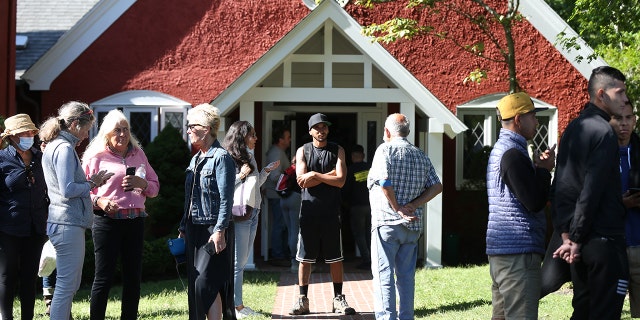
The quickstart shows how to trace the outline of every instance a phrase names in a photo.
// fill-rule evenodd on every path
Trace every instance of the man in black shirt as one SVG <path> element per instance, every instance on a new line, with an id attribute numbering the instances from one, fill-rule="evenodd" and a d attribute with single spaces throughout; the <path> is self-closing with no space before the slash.
<path id="1" fill-rule="evenodd" d="M 612 115 L 619 115 L 628 101 L 626 94 L 625 77 L 620 71 L 611 67 L 605 66 L 594 69 L 589 80 L 588 89 L 590 100 L 579 116 L 568 125 L 561 139 L 558 153 L 555 180 L 555 204 L 554 229 L 562 235 L 563 243 L 554 253 L 554 257 L 560 257 L 571 264 L 571 271 L 574 288 L 573 306 L 574 310 L 572 319 L 619 319 L 629 280 L 625 242 L 625 209 L 623 205 L 621 188 L 618 145 L 617 137 L 609 122 Z"/>
<path id="2" fill-rule="evenodd" d="M 358 269 L 371 270 L 371 260 L 370 256 L 371 238 L 371 210 L 369 202 L 369 191 L 367 187 L 367 178 L 371 165 L 364 161 L 365 156 L 363 146 L 359 145 L 355 145 L 351 151 L 351 157 L 352 163 L 347 169 L 347 179 L 343 191 L 344 197 L 349 206 L 350 219 L 350 223 L 355 242 L 360 253 L 362 261 L 357 267 Z"/>
<path id="3" fill-rule="evenodd" d="M 322 252 L 325 262 L 329 264 L 334 289 L 333 312 L 349 315 L 355 314 L 355 310 L 348 306 L 345 297 L 342 293 L 343 279 L 343 261 L 340 222 L 341 189 L 346 181 L 346 172 L 345 153 L 342 147 L 327 140 L 328 136 L 330 123 L 326 115 L 318 113 L 310 117 L 308 124 L 313 141 L 304 145 L 296 151 L 296 167 L 297 181 L 302 190 L 302 201 L 300 213 L 300 229 L 296 260 L 300 262 L 298 274 L 300 294 L 289 314 L 296 315 L 301 315 L 310 313 L 307 295 L 312 265 Z"/>

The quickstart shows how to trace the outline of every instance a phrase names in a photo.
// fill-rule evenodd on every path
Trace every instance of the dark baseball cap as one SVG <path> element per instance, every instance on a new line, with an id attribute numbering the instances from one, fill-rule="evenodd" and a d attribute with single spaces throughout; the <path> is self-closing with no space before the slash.
<path id="1" fill-rule="evenodd" d="M 328 117 L 325 115 L 321 113 L 316 113 L 309 118 L 308 123 L 309 130 L 311 130 L 313 126 L 314 126 L 319 123 L 324 123 L 328 126 L 330 126 L 331 124 L 332 123 L 328 121 Z"/>

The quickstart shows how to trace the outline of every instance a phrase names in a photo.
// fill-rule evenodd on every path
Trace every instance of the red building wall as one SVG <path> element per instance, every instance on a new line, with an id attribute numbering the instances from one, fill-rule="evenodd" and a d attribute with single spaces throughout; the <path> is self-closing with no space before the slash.
<path id="1" fill-rule="evenodd" d="M 195 104 L 212 100 L 310 12 L 300 1 L 265 0 L 260 2 L 223 0 L 210 3 L 194 0 L 178 2 L 167 0 L 143 0 L 137 2 L 54 81 L 50 91 L 43 93 L 43 109 L 52 112 L 63 102 L 74 99 L 90 102 L 123 90 L 134 89 L 148 89 L 167 93 Z M 506 70 L 503 65 L 475 58 L 447 41 L 428 37 L 385 45 L 390 52 L 454 113 L 456 106 L 485 94 L 507 91 Z M 570 119 L 574 117 L 586 99 L 586 81 L 568 61 L 528 23 L 524 22 L 515 28 L 518 63 L 518 74 L 521 86 L 531 95 L 559 107 L 559 127 L 562 131 Z M 393 3 L 377 7 L 373 12 L 350 4 L 345 8 L 360 24 L 411 13 L 398 4 Z M 457 26 L 449 29 L 450 33 L 464 39 L 473 33 L 468 23 L 454 15 L 447 15 L 446 21 L 440 21 L 441 17 L 430 17 L 419 13 L 414 15 L 432 25 Z M 480 84 L 463 84 L 462 81 L 475 66 L 484 66 L 490 70 L 489 79 Z"/>
<path id="2" fill-rule="evenodd" d="M 275 0 L 253 1 L 221 0 L 217 1 L 183 0 L 139 0 L 52 83 L 51 90 L 42 93 L 43 117 L 53 114 L 60 104 L 72 99 L 91 102 L 124 90 L 145 89 L 163 92 L 195 104 L 211 101 L 226 88 L 310 12 L 299 0 L 287 1 Z M 400 62 L 455 114 L 456 106 L 483 95 L 508 90 L 506 66 L 473 57 L 448 41 L 424 36 L 407 42 L 403 40 L 385 46 Z M 586 80 L 538 31 L 525 21 L 514 28 L 516 46 L 519 83 L 523 89 L 533 96 L 558 107 L 558 126 L 561 132 L 587 101 Z M 461 240 L 461 244 L 480 257 L 484 255 L 482 230 L 486 227 L 486 210 L 479 194 L 471 195 L 455 190 L 455 141 L 447 138 L 444 142 L 445 153 L 443 207 L 445 233 L 474 234 Z M 397 16 L 413 16 L 440 29 L 447 29 L 451 35 L 467 42 L 479 38 L 467 21 L 451 14 L 430 17 L 423 12 L 410 12 L 397 3 L 389 3 L 368 11 L 351 3 L 345 9 L 360 23 L 378 22 Z M 479 84 L 463 84 L 463 80 L 473 68 L 481 66 L 489 70 L 489 79 Z"/>

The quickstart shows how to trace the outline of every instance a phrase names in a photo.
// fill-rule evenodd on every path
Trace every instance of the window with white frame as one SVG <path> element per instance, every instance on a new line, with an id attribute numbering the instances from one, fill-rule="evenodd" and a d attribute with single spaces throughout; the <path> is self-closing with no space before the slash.
<path id="1" fill-rule="evenodd" d="M 469 129 L 456 137 L 456 185 L 457 189 L 479 189 L 485 187 L 487 159 L 490 152 L 498 137 L 501 126 L 497 119 L 495 107 L 498 100 L 506 94 L 495 94 L 479 98 L 457 108 L 457 116 Z M 549 109 L 536 114 L 539 123 L 536 134 L 529 144 L 530 151 L 535 150 L 544 151 L 557 142 L 557 115 L 556 108 L 537 99 L 533 99 L 536 107 L 548 107 Z"/>
<path id="2" fill-rule="evenodd" d="M 140 142 L 142 146 L 146 146 L 150 142 L 169 124 L 178 130 L 185 140 L 187 139 L 185 130 L 188 107 L 183 106 L 177 107 L 145 106 L 98 106 L 94 108 L 94 112 L 97 116 L 97 125 L 91 131 L 91 137 L 95 136 L 103 119 L 110 110 L 117 109 L 121 110 L 130 122 L 131 132 Z"/>

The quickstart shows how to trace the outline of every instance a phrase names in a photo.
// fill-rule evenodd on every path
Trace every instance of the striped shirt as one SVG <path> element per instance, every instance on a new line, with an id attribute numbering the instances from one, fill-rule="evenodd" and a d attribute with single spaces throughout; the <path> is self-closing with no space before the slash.
<path id="1" fill-rule="evenodd" d="M 389 180 L 393 188 L 398 205 L 403 206 L 416 198 L 431 186 L 441 183 L 430 160 L 424 152 L 408 142 L 407 138 L 397 137 L 390 141 L 382 144 L 377 148 L 367 180 L 367 186 L 370 191 L 369 195 L 371 207 L 373 228 L 384 225 L 395 225 L 404 224 L 411 230 L 422 232 L 423 226 L 422 207 L 417 208 L 414 214 L 420 218 L 413 222 L 409 222 L 402 218 L 397 212 L 393 210 L 382 190 L 380 184 L 381 180 Z"/>

